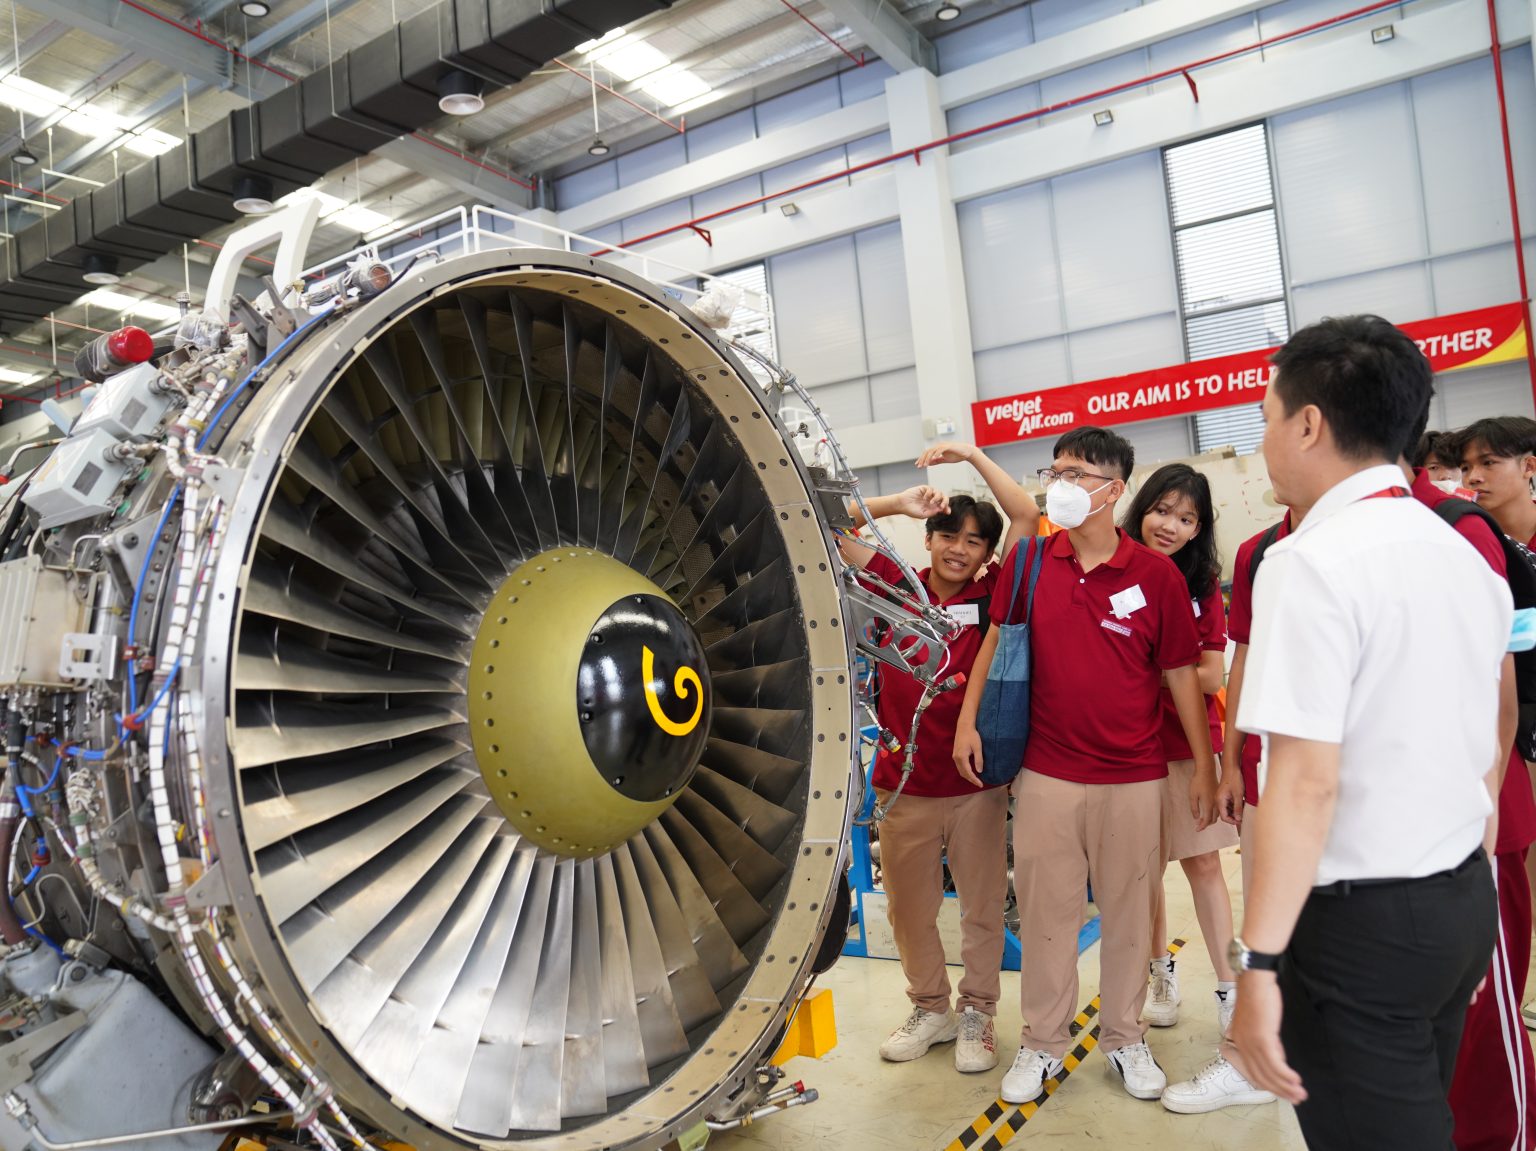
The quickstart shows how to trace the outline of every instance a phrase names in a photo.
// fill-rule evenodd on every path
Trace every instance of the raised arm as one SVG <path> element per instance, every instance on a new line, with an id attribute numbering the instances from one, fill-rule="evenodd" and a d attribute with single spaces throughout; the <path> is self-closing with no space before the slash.
<path id="1" fill-rule="evenodd" d="M 974 445 L 957 442 L 940 442 L 929 447 L 917 458 L 916 466 L 923 468 L 944 464 L 968 463 L 982 476 L 998 505 L 1010 522 L 1009 529 L 1003 544 L 1002 555 L 1007 556 L 1015 541 L 1037 535 L 1040 515 L 1035 498 L 1005 470 Z"/>
<path id="2" fill-rule="evenodd" d="M 948 496 L 930 485 L 916 485 L 896 494 L 866 498 L 865 503 L 872 518 L 880 519 L 890 515 L 901 514 L 924 520 L 949 511 Z M 844 561 L 861 569 L 865 568 L 875 553 L 873 548 L 854 536 L 840 535 L 838 541 L 839 552 Z M 867 521 L 859 505 L 855 503 L 849 508 L 855 531 L 865 526 Z"/>

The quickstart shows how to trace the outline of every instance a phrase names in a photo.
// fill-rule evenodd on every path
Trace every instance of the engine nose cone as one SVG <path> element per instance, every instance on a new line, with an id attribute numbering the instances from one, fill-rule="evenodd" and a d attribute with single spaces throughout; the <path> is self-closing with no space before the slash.
<path id="1" fill-rule="evenodd" d="M 638 594 L 617 601 L 598 619 L 584 648 L 578 674 L 577 695 L 584 740 L 592 762 L 618 793 L 641 802 L 657 802 L 672 796 L 688 783 L 702 753 L 709 729 L 709 690 L 703 648 L 692 628 L 671 601 L 656 595 Z"/>
<path id="2" fill-rule="evenodd" d="M 669 807 L 695 771 L 710 731 L 710 685 L 703 647 L 688 621 L 658 587 L 621 562 L 589 549 L 563 548 L 533 556 L 512 573 L 490 602 L 477 634 L 469 680 L 468 707 L 473 746 L 485 784 L 506 819 L 527 838 L 558 855 L 581 858 L 602 854 L 630 838 Z"/>

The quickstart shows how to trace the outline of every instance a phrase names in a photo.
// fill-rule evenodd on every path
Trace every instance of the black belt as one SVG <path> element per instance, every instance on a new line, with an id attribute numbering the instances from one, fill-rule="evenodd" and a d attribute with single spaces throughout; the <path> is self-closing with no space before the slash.
<path id="1" fill-rule="evenodd" d="M 1337 881 L 1328 885 L 1314 886 L 1311 890 L 1312 894 L 1326 896 L 1346 896 L 1358 889 L 1390 887 L 1458 876 L 1469 868 L 1486 859 L 1484 850 L 1480 845 L 1462 863 L 1451 869 L 1421 877 L 1411 878 L 1373 878 Z"/>

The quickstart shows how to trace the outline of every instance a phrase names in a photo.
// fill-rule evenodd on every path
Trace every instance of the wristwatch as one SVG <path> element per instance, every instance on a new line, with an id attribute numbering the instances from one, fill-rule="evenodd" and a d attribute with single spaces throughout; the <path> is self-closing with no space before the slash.
<path id="1" fill-rule="evenodd" d="M 1240 974 L 1245 971 L 1258 971 L 1277 972 L 1281 956 L 1276 954 L 1254 951 L 1239 937 L 1235 937 L 1229 946 L 1228 959 L 1233 970 Z"/>

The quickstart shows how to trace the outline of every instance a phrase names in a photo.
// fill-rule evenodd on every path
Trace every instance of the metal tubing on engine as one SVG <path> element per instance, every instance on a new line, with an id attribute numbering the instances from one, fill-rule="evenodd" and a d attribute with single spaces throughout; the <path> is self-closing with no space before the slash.
<path id="1" fill-rule="evenodd" d="M 268 1124 L 291 1118 L 292 1112 L 278 1112 L 245 1116 L 237 1119 L 69 1142 L 54 1142 L 45 1135 L 37 1124 L 25 1100 L 11 1092 L 6 1098 L 6 1106 L 11 1115 L 28 1128 L 31 1139 L 49 1151 L 83 1151 L 87 1149 L 143 1142 L 203 1132 L 221 1131 Z"/>

